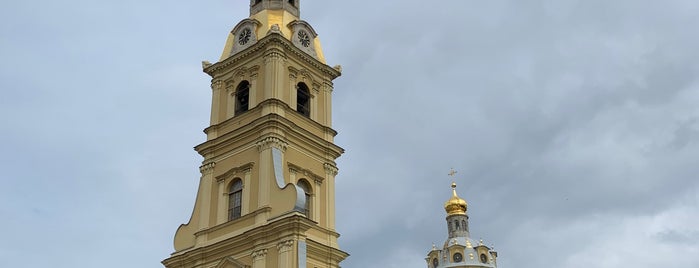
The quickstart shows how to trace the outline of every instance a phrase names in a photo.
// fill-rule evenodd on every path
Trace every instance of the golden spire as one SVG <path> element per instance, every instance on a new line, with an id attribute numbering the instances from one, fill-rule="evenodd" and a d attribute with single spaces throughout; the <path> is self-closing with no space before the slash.
<path id="1" fill-rule="evenodd" d="M 448 215 L 465 215 L 467 211 L 467 202 L 459 197 L 456 192 L 456 183 L 452 181 L 452 197 L 445 203 L 444 207 Z M 449 174 L 452 178 L 457 172 L 452 169 Z"/>

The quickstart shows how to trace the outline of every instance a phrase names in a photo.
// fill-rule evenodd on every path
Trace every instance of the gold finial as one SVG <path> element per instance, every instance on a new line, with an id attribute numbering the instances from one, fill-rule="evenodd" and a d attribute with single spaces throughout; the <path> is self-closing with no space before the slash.
<path id="1" fill-rule="evenodd" d="M 458 196 L 456 192 L 456 183 L 453 181 L 451 185 L 452 191 L 452 197 L 446 202 L 444 206 L 446 211 L 448 215 L 465 215 L 467 210 L 467 205 L 466 201 Z M 448 175 L 454 177 L 457 172 L 453 168 Z"/>

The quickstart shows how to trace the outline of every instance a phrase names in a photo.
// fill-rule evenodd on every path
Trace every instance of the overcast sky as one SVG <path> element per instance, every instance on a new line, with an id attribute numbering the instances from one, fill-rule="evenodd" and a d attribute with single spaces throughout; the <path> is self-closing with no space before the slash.
<path id="1" fill-rule="evenodd" d="M 605 267 L 699 267 L 699 0 L 592 0 L 302 1 L 302 15 L 319 33 L 329 65 L 342 64 L 344 75 L 335 81 L 334 128 L 340 132 L 335 142 L 347 151 L 338 161 L 337 214 L 341 248 L 351 254 L 342 267 L 382 267 L 421 268 L 432 243 L 442 244 L 447 237 L 443 204 L 450 196 L 449 168 L 456 168 L 459 194 L 469 202 L 471 234 L 499 251 L 499 267 Z M 218 61 L 229 30 L 248 15 L 248 0 L 179 1 L 95 0 L 40 1 L 4 1 L 0 6 L 0 171 L 0 267 L 163 267 L 159 262 L 170 255 L 175 228 L 189 220 L 198 184 L 201 157 L 191 148 L 204 141 L 210 108 L 209 77 L 201 71 L 201 60 Z"/>

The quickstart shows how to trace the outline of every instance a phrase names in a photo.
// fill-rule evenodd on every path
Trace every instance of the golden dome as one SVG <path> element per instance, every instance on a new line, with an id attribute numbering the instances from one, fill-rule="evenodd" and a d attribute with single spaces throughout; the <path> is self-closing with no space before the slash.
<path id="1" fill-rule="evenodd" d="M 458 196 L 456 192 L 456 184 L 457 183 L 453 182 L 451 188 L 452 186 L 452 191 L 453 193 L 451 198 L 446 202 L 445 203 L 444 207 L 448 215 L 465 215 L 467 210 L 467 202 L 459 197 Z"/>

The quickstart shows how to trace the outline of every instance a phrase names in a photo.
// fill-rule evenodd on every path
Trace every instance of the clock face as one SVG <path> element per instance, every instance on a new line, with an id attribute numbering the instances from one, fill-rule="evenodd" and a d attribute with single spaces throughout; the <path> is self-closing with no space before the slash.
<path id="1" fill-rule="evenodd" d="M 244 45 L 250 41 L 252 34 L 251 30 L 248 28 L 246 28 L 242 30 L 238 37 L 238 40 L 240 45 Z"/>
<path id="2" fill-rule="evenodd" d="M 454 262 L 458 262 L 457 263 L 462 261 L 463 259 L 463 257 L 461 253 L 455 253 L 453 256 L 453 258 Z"/>
<path id="3" fill-rule="evenodd" d="M 302 30 L 298 32 L 299 43 L 300 41 L 301 45 L 305 47 L 309 47 L 310 43 L 310 37 L 306 31 L 305 31 Z"/>

